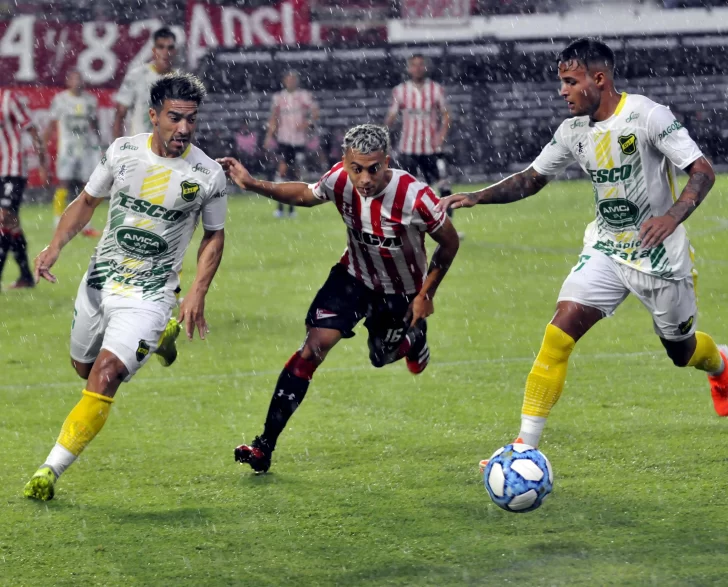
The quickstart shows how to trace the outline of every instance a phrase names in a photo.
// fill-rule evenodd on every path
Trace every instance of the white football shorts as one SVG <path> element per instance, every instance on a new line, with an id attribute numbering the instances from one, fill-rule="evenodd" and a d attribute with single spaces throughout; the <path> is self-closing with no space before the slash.
<path id="1" fill-rule="evenodd" d="M 637 270 L 614 260 L 600 251 L 588 246 L 583 249 L 578 262 L 564 282 L 558 297 L 558 301 L 571 301 L 599 309 L 606 316 L 611 316 L 630 293 L 634 294 L 652 314 L 654 330 L 662 339 L 673 341 L 685 340 L 695 333 L 697 326 L 697 302 L 693 277 L 676 280 L 660 278 Z"/>
<path id="2" fill-rule="evenodd" d="M 150 302 L 107 293 L 88 287 L 84 274 L 76 298 L 71 332 L 70 353 L 72 359 L 77 362 L 89 364 L 94 362 L 102 349 L 111 352 L 123 362 L 129 373 L 125 381 L 129 381 L 132 377 L 147 361 L 157 348 L 159 340 L 171 316 L 172 306 L 155 302 Z"/>
<path id="3" fill-rule="evenodd" d="M 56 175 L 59 180 L 66 181 L 73 181 L 86 182 L 93 172 L 99 158 L 98 153 L 91 151 L 85 154 L 73 153 L 59 153 L 56 160 Z"/>

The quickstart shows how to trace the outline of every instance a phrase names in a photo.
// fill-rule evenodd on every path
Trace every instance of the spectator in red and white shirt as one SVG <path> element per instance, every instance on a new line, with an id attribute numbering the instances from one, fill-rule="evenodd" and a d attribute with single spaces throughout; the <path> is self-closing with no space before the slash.
<path id="1" fill-rule="evenodd" d="M 13 91 L 6 89 L 0 89 L 0 278 L 8 253 L 12 251 L 20 270 L 20 277 L 8 289 L 30 288 L 36 284 L 29 265 L 27 253 L 27 243 L 19 219 L 19 210 L 27 180 L 27 168 L 22 143 L 22 134 L 27 131 L 31 136 L 35 150 L 39 159 L 39 175 L 43 184 L 47 183 L 47 165 L 45 148 L 38 131 L 32 120 L 30 112 L 21 98 Z"/>
<path id="2" fill-rule="evenodd" d="M 267 471 L 278 436 L 304 397 L 313 374 L 332 348 L 342 339 L 354 336 L 353 329 L 362 319 L 369 333 L 370 362 L 377 368 L 404 358 L 410 373 L 419 374 L 426 368 L 430 357 L 426 336 L 426 318 L 434 312 L 433 297 L 454 259 L 459 246 L 457 233 L 446 214 L 436 210 L 438 198 L 430 188 L 405 171 L 389 168 L 389 133 L 385 127 L 366 124 L 349 129 L 343 140 L 344 157 L 315 184 L 295 182 L 267 182 L 254 179 L 240 163 L 230 158 L 219 160 L 232 180 L 241 187 L 286 204 L 309 207 L 329 202 L 334 203 L 347 229 L 347 247 L 310 306 L 306 320 L 307 333 L 303 345 L 289 360 L 279 377 L 262 434 L 249 446 L 239 446 L 235 452 L 236 460 L 248 463 L 257 471 Z M 426 233 L 438 244 L 428 266 L 425 245 Z"/>
<path id="3" fill-rule="evenodd" d="M 278 148 L 278 154 L 277 181 L 284 180 L 299 180 L 299 171 L 298 157 L 305 151 L 309 131 L 317 124 L 319 113 L 318 107 L 310 91 L 299 89 L 299 74 L 294 71 L 288 71 L 283 78 L 284 90 L 274 94 L 271 109 L 267 132 L 264 142 L 264 149 L 273 150 L 275 140 Z M 284 206 L 280 203 L 275 215 L 282 218 L 284 214 Z M 289 217 L 294 215 L 293 207 L 289 205 Z"/>
<path id="4" fill-rule="evenodd" d="M 386 126 L 392 128 L 401 112 L 402 125 L 397 157 L 398 166 L 417 177 L 423 178 L 428 185 L 438 185 L 440 197 L 447 197 L 452 193 L 449 180 L 446 175 L 446 160 L 442 153 L 444 144 L 451 124 L 451 119 L 443 86 L 428 77 L 428 60 L 422 54 L 414 54 L 407 60 L 407 72 L 410 79 L 393 88 L 391 103 L 385 122 Z M 452 217 L 452 210 L 448 208 L 448 214 Z"/>

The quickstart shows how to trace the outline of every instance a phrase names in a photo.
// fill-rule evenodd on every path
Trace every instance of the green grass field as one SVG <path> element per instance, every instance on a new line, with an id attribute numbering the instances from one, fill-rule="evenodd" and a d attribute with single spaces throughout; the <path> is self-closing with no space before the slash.
<path id="1" fill-rule="evenodd" d="M 399 363 L 377 371 L 368 364 L 365 331 L 335 349 L 315 377 L 307 398 L 282 436 L 270 475 L 257 477 L 233 462 L 233 447 L 259 434 L 278 371 L 303 339 L 306 307 L 345 246 L 344 231 L 333 205 L 301 211 L 295 221 L 273 219 L 271 202 L 242 197 L 231 201 L 224 261 L 206 305 L 212 332 L 206 342 L 181 343 L 181 360 L 167 371 L 153 361 L 128 385 L 122 386 L 105 429 L 59 483 L 56 499 L 46 504 L 23 499 L 22 486 L 47 455 L 69 410 L 78 400 L 83 386 L 68 363 L 68 342 L 74 295 L 94 244 L 79 238 L 67 247 L 57 268 L 59 284 L 0 294 L 0 585 L 646 585 L 718 585 L 728 581 L 727 456 L 722 443 L 728 424 L 714 414 L 705 375 L 672 367 L 653 332 L 650 317 L 633 298 L 582 340 L 573 357 L 564 395 L 551 416 L 542 446 L 555 468 L 555 490 L 542 509 L 525 515 L 507 514 L 489 501 L 476 462 L 513 438 L 518 429 L 523 385 L 564 277 L 578 258 L 584 225 L 593 217 L 591 189 L 585 182 L 556 183 L 525 203 L 458 212 L 455 224 L 468 235 L 438 296 L 430 327 L 433 363 L 416 379 Z M 687 225 L 699 258 L 701 327 L 720 341 L 728 341 L 728 256 L 726 249 L 728 178 L 723 177 Z M 50 237 L 50 207 L 26 207 L 22 215 L 34 255 Z M 188 256 L 185 284 L 192 279 L 197 238 Z M 13 261 L 7 263 L 4 285 L 17 276 Z"/>

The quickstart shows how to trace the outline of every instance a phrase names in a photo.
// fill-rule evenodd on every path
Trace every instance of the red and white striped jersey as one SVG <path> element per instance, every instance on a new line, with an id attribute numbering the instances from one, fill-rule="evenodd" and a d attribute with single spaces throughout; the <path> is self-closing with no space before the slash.
<path id="1" fill-rule="evenodd" d="M 309 91 L 298 89 L 292 92 L 284 90 L 273 95 L 272 111 L 278 118 L 278 125 L 275 139 L 280 143 L 295 146 L 304 146 L 306 142 L 308 123 L 312 111 L 315 106 L 314 98 Z"/>
<path id="2" fill-rule="evenodd" d="M 28 129 L 33 123 L 29 110 L 21 100 L 12 91 L 5 89 L 0 89 L 0 176 L 7 177 L 26 177 L 27 173 L 23 155 L 22 132 Z"/>
<path id="3" fill-rule="evenodd" d="M 359 196 L 341 161 L 322 177 L 319 182 L 310 186 L 315 196 L 322 200 L 334 202 L 347 227 L 348 245 L 339 262 L 347 267 L 349 273 L 371 289 L 386 294 L 416 294 L 421 288 L 427 273 L 427 258 L 424 240 L 425 233 L 433 233 L 443 225 L 447 217 L 445 213 L 437 211 L 435 207 L 439 200 L 431 188 L 404 171 L 392 168 L 392 179 L 380 194 L 370 197 Z"/>
<path id="4" fill-rule="evenodd" d="M 421 86 L 410 80 L 395 87 L 392 93 L 392 100 L 389 113 L 393 115 L 402 112 L 402 130 L 399 145 L 399 152 L 403 154 L 436 154 L 435 140 L 441 127 L 441 114 L 446 108 L 445 92 L 443 86 L 427 78 Z"/>

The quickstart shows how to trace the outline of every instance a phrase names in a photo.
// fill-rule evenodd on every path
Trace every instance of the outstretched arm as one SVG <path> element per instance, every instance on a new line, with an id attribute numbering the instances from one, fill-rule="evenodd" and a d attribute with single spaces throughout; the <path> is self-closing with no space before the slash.
<path id="1" fill-rule="evenodd" d="M 432 256 L 425 282 L 412 303 L 411 310 L 411 327 L 418 321 L 434 313 L 433 299 L 438 288 L 449 269 L 459 249 L 459 237 L 452 223 L 448 218 L 441 227 L 430 235 L 438 244 Z"/>
<path id="2" fill-rule="evenodd" d="M 223 167 L 226 173 L 235 184 L 242 188 L 275 200 L 284 204 L 305 207 L 312 207 L 325 202 L 315 197 L 308 184 L 301 182 L 275 182 L 263 181 L 253 178 L 245 167 L 234 158 L 226 157 L 217 160 Z"/>
<path id="3" fill-rule="evenodd" d="M 198 252 L 196 276 L 188 292 L 185 296 L 180 307 L 178 322 L 186 323 L 185 328 L 188 339 L 192 340 L 195 327 L 197 328 L 200 338 L 204 340 L 208 330 L 204 314 L 205 298 L 222 258 L 224 247 L 224 229 L 218 230 L 205 230 Z"/>
<path id="4" fill-rule="evenodd" d="M 84 190 L 65 210 L 60 220 L 50 244 L 42 250 L 35 260 L 35 278 L 38 283 L 41 277 L 52 283 L 56 283 L 56 277 L 50 272 L 50 268 L 55 264 L 63 247 L 79 232 L 86 226 L 91 219 L 96 208 L 102 202 L 102 198 L 96 198 L 90 195 Z"/>
<path id="5" fill-rule="evenodd" d="M 651 248 L 659 245 L 674 232 L 678 225 L 686 220 L 703 201 L 714 184 L 715 180 L 715 174 L 709 161 L 704 157 L 700 157 L 686 168 L 689 178 L 687 183 L 678 199 L 665 215 L 649 219 L 642 226 L 640 233 L 643 248 Z"/>
<path id="6" fill-rule="evenodd" d="M 532 166 L 508 177 L 495 184 L 481 190 L 473 192 L 455 194 L 441 200 L 437 207 L 441 210 L 446 210 L 450 208 L 456 208 L 471 207 L 477 204 L 505 204 L 515 202 L 538 193 L 549 181 L 549 176 L 538 173 Z"/>

